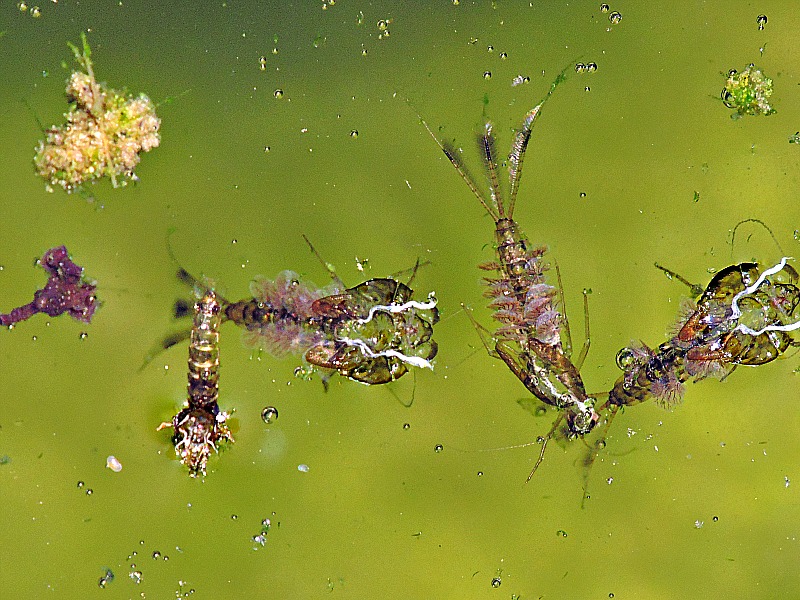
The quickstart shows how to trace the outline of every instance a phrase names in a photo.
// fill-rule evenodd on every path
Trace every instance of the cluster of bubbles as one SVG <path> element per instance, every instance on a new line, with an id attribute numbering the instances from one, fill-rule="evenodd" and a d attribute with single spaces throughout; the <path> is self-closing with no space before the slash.
<path id="1" fill-rule="evenodd" d="M 586 64 L 581 62 L 577 62 L 575 66 L 575 71 L 580 74 L 585 73 L 594 73 L 597 69 L 597 64 L 594 62 L 590 62 Z"/>
<path id="2" fill-rule="evenodd" d="M 393 20 L 391 19 L 382 19 L 377 22 L 377 27 L 379 32 L 378 39 L 381 40 L 390 36 L 390 31 L 388 28 L 389 24 L 391 24 Z"/>
<path id="3" fill-rule="evenodd" d="M 105 567 L 103 570 L 103 575 L 99 578 L 98 583 L 98 588 L 104 589 L 109 583 L 113 582 L 114 578 L 114 573 L 109 568 Z"/>
<path id="4" fill-rule="evenodd" d="M 83 489 L 85 485 L 86 484 L 82 481 L 78 481 L 77 484 L 77 488 L 79 489 Z M 94 491 L 90 488 L 86 488 L 86 492 L 85 490 L 86 495 L 92 495 Z"/>
<path id="5" fill-rule="evenodd" d="M 608 18 L 611 24 L 614 25 L 618 24 L 622 20 L 622 15 L 617 11 L 611 12 L 609 4 L 604 3 L 600 5 L 600 11 L 605 14 L 610 13 Z"/>
<path id="6" fill-rule="evenodd" d="M 261 531 L 252 537 L 252 541 L 256 544 L 253 549 L 257 550 L 259 546 L 264 547 L 266 543 L 267 537 L 272 525 L 270 518 L 263 518 L 261 525 Z"/>
<path id="7" fill-rule="evenodd" d="M 18 10 L 23 13 L 28 12 L 30 7 L 30 16 L 34 18 L 39 18 L 43 15 L 40 7 L 35 5 L 31 7 L 23 0 L 17 3 Z"/>

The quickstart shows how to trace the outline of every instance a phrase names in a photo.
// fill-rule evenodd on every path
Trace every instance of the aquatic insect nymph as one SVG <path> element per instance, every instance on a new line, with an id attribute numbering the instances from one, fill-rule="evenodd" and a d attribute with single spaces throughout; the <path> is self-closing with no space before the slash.
<path id="1" fill-rule="evenodd" d="M 531 246 L 513 216 L 526 151 L 535 119 L 555 89 L 565 78 L 565 70 L 553 82 L 544 99 L 526 114 L 519 130 L 515 132 L 509 155 L 509 200 L 504 204 L 500 187 L 494 133 L 488 122 L 477 137 L 488 180 L 490 197 L 485 196 L 463 165 L 460 156 L 450 144 L 439 140 L 425 121 L 420 119 L 429 133 L 495 223 L 496 261 L 480 265 L 480 269 L 497 272 L 495 277 L 485 278 L 486 296 L 492 300 L 493 318 L 501 323 L 494 335 L 495 342 L 491 354 L 502 359 L 514 374 L 537 399 L 559 410 L 559 416 L 547 436 L 543 438 L 541 454 L 532 471 L 531 477 L 542 461 L 547 442 L 565 420 L 569 436 L 581 436 L 591 431 L 598 421 L 593 399 L 587 394 L 579 371 L 589 347 L 588 330 L 584 346 L 577 358 L 572 361 L 567 322 L 563 313 L 557 309 L 557 289 L 546 282 L 545 273 L 550 266 L 543 261 L 546 246 Z"/>
<path id="2" fill-rule="evenodd" d="M 197 291 L 199 297 L 194 307 L 194 318 L 189 349 L 188 370 L 188 396 L 184 407 L 170 422 L 162 423 L 158 429 L 172 427 L 174 431 L 173 439 L 177 456 L 188 467 L 191 476 L 205 475 L 207 462 L 212 452 L 216 452 L 221 442 L 234 442 L 226 423 L 230 413 L 220 411 L 218 404 L 219 390 L 219 331 L 222 315 L 222 307 L 213 288 Z"/>

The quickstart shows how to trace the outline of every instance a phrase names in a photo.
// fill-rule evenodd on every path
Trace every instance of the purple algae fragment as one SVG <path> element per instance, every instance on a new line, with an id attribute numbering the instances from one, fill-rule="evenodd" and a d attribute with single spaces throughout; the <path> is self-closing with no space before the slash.
<path id="1" fill-rule="evenodd" d="M 95 291 L 97 286 L 82 279 L 83 268 L 75 264 L 69 257 L 66 247 L 64 245 L 46 251 L 39 263 L 51 276 L 43 288 L 35 292 L 33 302 L 13 309 L 7 314 L 0 315 L 0 325 L 7 326 L 28 319 L 40 311 L 52 317 L 58 316 L 65 312 L 78 321 L 89 323 L 97 306 Z"/>

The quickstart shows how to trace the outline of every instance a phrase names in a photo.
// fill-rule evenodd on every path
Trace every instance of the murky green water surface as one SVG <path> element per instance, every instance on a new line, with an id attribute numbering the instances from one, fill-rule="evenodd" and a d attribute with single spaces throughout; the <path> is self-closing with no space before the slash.
<path id="1" fill-rule="evenodd" d="M 592 348 L 582 374 L 590 391 L 607 391 L 618 375 L 614 354 L 632 340 L 663 342 L 685 290 L 652 267 L 656 260 L 705 285 L 710 270 L 751 258 L 773 265 L 782 255 L 798 256 L 800 147 L 787 142 L 800 126 L 796 36 L 800 18 L 789 3 L 611 3 L 623 20 L 612 25 L 598 2 L 406 2 L 207 3 L 43 2 L 39 19 L 7 2 L 0 10 L 0 86 L 1 309 L 22 305 L 47 278 L 31 263 L 49 247 L 63 244 L 97 282 L 103 305 L 89 326 L 40 315 L 0 335 L 0 495 L 0 595 L 5 598 L 168 598 L 194 590 L 196 598 L 621 598 L 790 597 L 800 585 L 800 412 L 796 355 L 756 369 L 739 369 L 727 380 L 689 384 L 683 404 L 670 413 L 648 403 L 620 414 L 591 476 L 587 506 L 580 508 L 582 443 L 551 447 L 535 479 L 524 485 L 539 448 L 481 452 L 531 441 L 548 430 L 553 415 L 535 418 L 516 404 L 527 392 L 502 363 L 487 356 L 459 304 L 471 304 L 482 324 L 490 324 L 476 264 L 492 258 L 492 223 L 419 123 L 417 111 L 446 139 L 456 140 L 473 172 L 481 170 L 472 136 L 484 110 L 494 121 L 503 155 L 512 131 L 566 64 L 597 62 L 596 73 L 571 74 L 547 104 L 534 130 L 515 216 L 534 242 L 548 244 L 561 269 L 571 317 L 579 323 L 582 288 L 591 288 Z M 186 347 L 176 346 L 139 373 L 142 356 L 171 328 L 170 303 L 182 292 L 164 241 L 170 229 L 173 252 L 187 269 L 213 278 L 230 297 L 245 297 L 251 277 L 292 269 L 322 285 L 328 277 L 300 237 L 305 232 L 348 284 L 406 269 L 419 257 L 432 262 L 417 274 L 415 289 L 440 297 L 437 369 L 404 378 L 389 390 L 336 379 L 325 394 L 319 382 L 294 379 L 295 359 L 253 358 L 229 324 L 222 331 L 221 407 L 235 410 L 236 445 L 213 462 L 206 481 L 190 480 L 158 426 L 185 398 Z M 98 78 L 161 101 L 162 145 L 142 159 L 139 184 L 125 189 L 95 186 L 95 204 L 59 191 L 48 194 L 32 169 L 33 150 L 44 126 L 62 120 L 68 41 L 76 42 L 88 30 Z M 774 79 L 776 116 L 732 120 L 718 97 L 728 71 L 755 62 Z M 761 228 L 746 226 L 731 249 L 730 229 L 747 217 L 770 224 L 782 249 Z M 265 425 L 260 411 L 269 404 L 279 408 L 278 421 Z M 265 518 L 273 523 L 263 547 L 253 542 Z M 123 463 L 119 474 L 104 467 L 110 453 Z M 102 590 L 97 582 L 108 567 L 116 577 Z"/>

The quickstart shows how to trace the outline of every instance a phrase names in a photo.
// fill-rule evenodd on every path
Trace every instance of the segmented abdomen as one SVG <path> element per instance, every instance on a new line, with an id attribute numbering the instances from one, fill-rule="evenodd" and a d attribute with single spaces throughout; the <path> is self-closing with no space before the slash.
<path id="1" fill-rule="evenodd" d="M 489 307 L 494 309 L 494 318 L 502 323 L 496 332 L 496 336 L 525 344 L 530 337 L 549 345 L 557 345 L 560 341 L 559 330 L 560 316 L 554 305 L 555 288 L 545 283 L 544 272 L 548 266 L 541 260 L 547 247 L 528 248 L 527 242 L 513 219 L 501 218 L 496 223 L 496 238 L 498 262 L 487 263 L 479 266 L 485 270 L 496 270 L 501 277 L 484 279 L 489 289 L 484 294 L 493 300 Z"/>
<path id="2" fill-rule="evenodd" d="M 195 313 L 190 343 L 188 365 L 188 402 L 190 407 L 200 407 L 205 408 L 215 405 L 218 399 L 219 391 L 219 328 L 221 321 L 221 306 L 213 290 L 205 291 L 195 305 Z"/>

